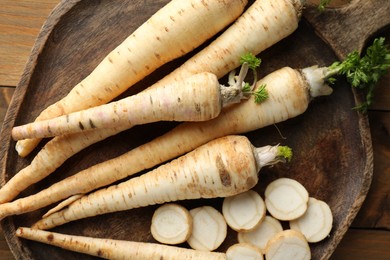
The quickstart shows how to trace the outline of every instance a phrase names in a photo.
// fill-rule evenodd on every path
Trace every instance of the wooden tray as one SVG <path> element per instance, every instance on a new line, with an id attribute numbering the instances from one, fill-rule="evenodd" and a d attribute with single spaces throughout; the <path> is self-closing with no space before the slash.
<path id="1" fill-rule="evenodd" d="M 313 259 L 328 259 L 350 225 L 365 198 L 371 182 L 373 166 L 372 149 L 367 117 L 351 109 L 360 97 L 341 79 L 336 85 L 333 95 L 314 100 L 305 114 L 277 125 L 282 135 L 272 126 L 246 134 L 255 145 L 261 145 L 281 143 L 292 147 L 295 153 L 292 163 L 261 170 L 260 184 L 256 188 L 262 195 L 266 185 L 271 181 L 282 176 L 293 178 L 301 182 L 308 190 L 311 196 L 328 202 L 334 214 L 334 224 L 330 236 L 322 242 L 311 245 Z M 164 4 L 168 0 L 142 1 L 126 0 L 114 1 L 106 0 L 94 1 L 68 0 L 60 3 L 53 11 L 40 33 L 8 111 L 1 134 L 1 181 L 7 181 L 18 171 L 29 164 L 36 152 L 25 158 L 19 158 L 14 149 L 15 143 L 9 135 L 13 126 L 33 121 L 42 109 L 62 97 L 94 68 L 102 58 Z M 298 30 L 292 35 L 259 55 L 263 60 L 261 77 L 283 66 L 301 68 L 315 64 L 328 65 L 355 49 L 362 50 L 367 40 L 371 38 L 389 23 L 390 2 L 377 0 L 361 0 L 339 9 L 331 9 L 319 15 L 314 6 L 308 5 Z M 119 155 L 167 131 L 177 124 L 171 123 L 156 123 L 134 128 L 89 147 L 70 159 L 52 175 L 23 192 L 20 197 L 34 193 L 89 166 Z M 109 214 L 73 222 L 54 229 L 62 233 L 139 241 L 154 241 L 149 231 L 151 216 L 156 206 Z M 1 224 L 10 247 L 17 259 L 87 259 L 91 257 L 35 242 L 16 238 L 14 232 L 17 227 L 31 225 L 45 212 L 46 208 L 31 213 L 5 218 Z M 192 54 L 163 66 L 123 95 L 133 94 L 154 82 L 180 64 Z M 180 202 L 188 208 L 204 205 L 212 205 L 220 209 L 221 199 Z M 236 242 L 236 233 L 230 229 L 227 239 L 217 251 L 224 251 L 230 245 Z"/>

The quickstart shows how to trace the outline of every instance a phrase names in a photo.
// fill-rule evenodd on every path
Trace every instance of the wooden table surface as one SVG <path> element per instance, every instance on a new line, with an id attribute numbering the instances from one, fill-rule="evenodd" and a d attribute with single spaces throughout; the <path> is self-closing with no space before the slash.
<path id="1" fill-rule="evenodd" d="M 374 174 L 371 188 L 361 209 L 346 235 L 337 248 L 331 259 L 390 259 L 390 136 L 390 71 L 381 81 L 375 92 L 375 103 L 369 111 L 369 117 L 374 153 Z M 58 4 L 60 0 L 0 0 L 0 126 L 1 126 L 14 91 L 20 78 L 31 49 L 42 25 L 52 9 Z M 0 229 L 0 260 L 10 259 L 14 258 Z M 390 28 L 380 34 L 388 39 L 386 43 L 390 43 Z"/>

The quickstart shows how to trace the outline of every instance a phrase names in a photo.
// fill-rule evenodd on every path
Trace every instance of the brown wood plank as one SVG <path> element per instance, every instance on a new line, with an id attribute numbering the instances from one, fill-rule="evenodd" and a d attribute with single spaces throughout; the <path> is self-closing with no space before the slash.
<path id="1" fill-rule="evenodd" d="M 384 260 L 390 259 L 390 232 L 381 230 L 370 230 L 350 229 L 345 236 L 334 253 L 331 258 L 333 260 L 346 260 L 367 259 Z"/>
<path id="2" fill-rule="evenodd" d="M 370 112 L 369 117 L 370 121 L 374 155 L 374 171 L 372 183 L 370 189 L 365 201 L 352 226 L 358 227 L 371 228 L 385 228 L 390 230 L 390 162 L 390 112 Z"/>
<path id="3" fill-rule="evenodd" d="M 61 1 L 59 0 L 20 0 L 16 1 L 12 0 L 0 0 L 0 58 L 0 86 L 15 86 L 17 85 L 31 51 L 31 49 L 43 23 L 55 5 Z"/>

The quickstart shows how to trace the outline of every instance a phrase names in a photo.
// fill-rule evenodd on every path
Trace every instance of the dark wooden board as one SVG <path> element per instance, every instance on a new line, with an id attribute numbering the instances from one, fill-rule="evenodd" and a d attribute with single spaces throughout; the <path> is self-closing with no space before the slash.
<path id="1" fill-rule="evenodd" d="M 277 125 L 282 137 L 274 125 L 246 134 L 255 145 L 283 143 L 294 148 L 294 159 L 292 163 L 265 169 L 261 172 L 260 183 L 256 188 L 262 195 L 266 185 L 274 179 L 283 176 L 294 178 L 302 183 L 312 196 L 328 202 L 334 214 L 334 225 L 330 236 L 322 242 L 311 245 L 314 259 L 328 259 L 350 225 L 366 196 L 372 177 L 372 149 L 367 117 L 351 109 L 359 98 L 359 94 L 352 91 L 346 82 L 339 80 L 332 96 L 320 98 L 313 101 L 307 112 L 300 116 Z M 7 181 L 19 170 L 29 164 L 36 152 L 25 158 L 19 158 L 14 150 L 15 142 L 10 139 L 11 126 L 32 121 L 42 109 L 65 95 L 71 88 L 91 71 L 104 56 L 167 1 L 102 0 L 98 1 L 73 0 L 62 2 L 49 17 L 38 38 L 8 111 L 1 135 L 1 179 Z M 301 68 L 315 64 L 328 65 L 345 54 L 346 49 L 328 43 L 324 29 L 318 30 L 324 22 L 324 14 L 317 16 L 313 7 L 308 6 L 297 31 L 292 35 L 259 55 L 264 60 L 259 73 L 263 76 L 283 66 Z M 23 192 L 20 197 L 34 193 L 89 166 L 119 155 L 161 134 L 175 126 L 173 123 L 156 123 L 134 128 L 89 147 L 70 159 L 52 175 Z M 140 241 L 153 241 L 149 231 L 151 215 L 156 207 L 150 207 L 109 214 L 73 222 L 54 229 L 62 233 Z M 16 257 L 22 259 L 89 259 L 90 257 L 42 244 L 15 238 L 14 231 L 19 226 L 28 226 L 40 218 L 47 208 L 31 213 L 9 217 L 1 222 L 8 242 Z M 151 84 L 188 58 L 191 54 L 165 65 L 123 95 L 132 94 Z M 220 209 L 221 199 L 180 202 L 188 208 L 200 205 L 212 205 Z M 223 251 L 231 244 L 236 242 L 236 233 L 230 230 L 228 237 L 218 251 Z M 371 37 L 382 25 L 368 29 L 371 33 L 363 37 Z M 389 9 L 389 2 L 382 2 L 385 14 Z"/>

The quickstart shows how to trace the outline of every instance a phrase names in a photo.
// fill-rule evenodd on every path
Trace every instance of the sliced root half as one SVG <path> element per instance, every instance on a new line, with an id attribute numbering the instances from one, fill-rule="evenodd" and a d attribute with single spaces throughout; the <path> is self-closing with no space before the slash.
<path id="1" fill-rule="evenodd" d="M 265 216 L 266 210 L 265 204 L 263 200 L 259 194 L 253 190 L 249 190 L 249 191 L 233 196 L 225 198 L 223 202 L 222 211 L 224 217 L 227 223 L 233 230 L 240 231 L 247 231 L 252 229 L 259 225 Z"/>
<path id="2" fill-rule="evenodd" d="M 204 251 L 212 251 L 218 248 L 222 244 L 225 239 L 227 235 L 227 225 L 225 220 L 222 214 L 214 208 L 210 206 L 203 206 L 189 210 L 193 220 L 193 228 L 192 233 L 187 242 L 191 248 Z"/>
<path id="3" fill-rule="evenodd" d="M 251 244 L 247 243 L 239 243 L 233 245 L 229 247 L 226 253 L 227 260 L 264 260 L 263 255 L 260 249 L 257 247 Z"/>
<path id="4" fill-rule="evenodd" d="M 275 235 L 267 244 L 265 251 L 265 258 L 268 260 L 284 260 L 288 259 L 301 260 L 311 260 L 311 253 L 309 245 L 305 237 L 301 232 L 289 229 L 282 231 Z"/>
<path id="5" fill-rule="evenodd" d="M 191 234 L 192 230 L 192 218 L 188 210 L 182 206 L 174 203 L 169 203 L 171 204 L 166 204 L 158 208 L 154 213 L 152 218 L 151 227 L 151 233 L 154 238 L 158 241 L 162 243 L 171 245 L 185 242 Z"/>
<path id="6" fill-rule="evenodd" d="M 283 230 L 283 228 L 280 222 L 276 219 L 271 216 L 265 216 L 264 220 L 255 228 L 248 232 L 239 232 L 238 235 L 238 241 L 241 243 L 250 243 L 256 246 L 261 249 L 263 253 L 268 242 L 272 237 Z"/>
<path id="7" fill-rule="evenodd" d="M 280 178 L 270 183 L 266 188 L 265 193 L 265 202 L 267 209 L 272 216 L 278 219 L 283 221 L 287 221 L 295 219 L 303 215 L 307 209 L 307 205 L 309 197 L 308 191 L 306 190 L 304 186 L 295 180 L 288 178 Z"/>
<path id="8" fill-rule="evenodd" d="M 290 229 L 297 230 L 304 234 L 307 240 L 312 243 L 318 242 L 322 240 L 328 236 L 332 228 L 333 218 L 331 210 L 328 204 L 323 201 L 313 198 L 309 198 L 308 208 L 304 215 L 299 218 L 295 220 L 290 221 Z"/>

